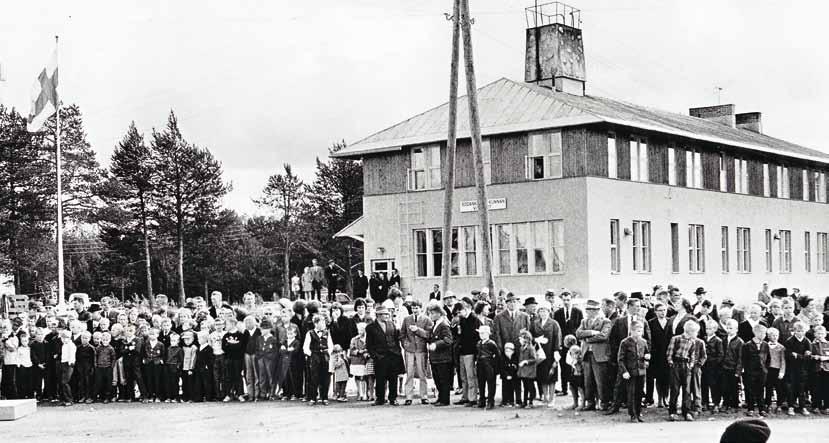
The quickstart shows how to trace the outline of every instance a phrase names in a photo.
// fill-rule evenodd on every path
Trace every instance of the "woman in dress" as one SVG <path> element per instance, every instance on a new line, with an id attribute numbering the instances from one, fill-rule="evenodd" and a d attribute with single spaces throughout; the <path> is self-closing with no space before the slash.
<path id="1" fill-rule="evenodd" d="M 530 328 L 531 333 L 537 346 L 541 348 L 545 355 L 545 359 L 537 365 L 537 372 L 536 379 L 539 389 L 541 400 L 550 407 L 554 407 L 555 391 L 555 386 L 557 379 L 557 362 L 559 355 L 557 350 L 561 348 L 562 340 L 560 326 L 552 317 L 552 306 L 546 301 L 540 301 L 536 311 L 537 315 Z"/>

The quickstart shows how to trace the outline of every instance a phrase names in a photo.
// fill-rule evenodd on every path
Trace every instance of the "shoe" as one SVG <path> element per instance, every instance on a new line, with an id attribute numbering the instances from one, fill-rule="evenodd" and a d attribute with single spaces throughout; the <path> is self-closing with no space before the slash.
<path id="1" fill-rule="evenodd" d="M 432 403 L 432 406 L 436 407 L 440 407 L 449 406 L 449 403 L 437 402 L 437 401 Z"/>
<path id="2" fill-rule="evenodd" d="M 486 407 L 486 403 L 484 402 L 479 402 L 477 405 L 478 408 L 483 409 Z"/>
<path id="3" fill-rule="evenodd" d="M 465 407 L 475 407 L 477 403 L 476 401 L 471 400 L 464 404 Z"/>
<path id="4" fill-rule="evenodd" d="M 637 422 L 637 418 L 635 416 L 631 416 L 630 415 L 629 420 L 631 423 L 635 423 Z"/>
<path id="5" fill-rule="evenodd" d="M 109 404 L 110 402 L 110 400 L 109 399 L 105 399 L 104 401 L 103 399 L 103 404 Z"/>
<path id="6" fill-rule="evenodd" d="M 528 410 L 529 409 L 533 409 L 534 407 L 533 401 L 529 401 L 527 405 Z"/>
<path id="7" fill-rule="evenodd" d="M 674 422 L 679 420 L 679 416 L 676 414 L 670 414 L 669 417 L 669 421 L 670 421 Z"/>
<path id="8" fill-rule="evenodd" d="M 556 396 L 563 397 L 561 396 L 566 396 L 569 394 L 566 392 L 560 391 L 562 392 L 558 392 L 557 391 Z"/>
<path id="9" fill-rule="evenodd" d="M 807 416 L 812 414 L 804 407 L 802 410 L 802 415 Z"/>
<path id="10" fill-rule="evenodd" d="M 226 396 L 222 401 L 225 402 L 230 402 L 231 400 L 230 396 Z"/>
<path id="11" fill-rule="evenodd" d="M 400 405 L 396 400 L 395 401 L 391 401 L 389 402 L 389 406 L 391 406 L 396 407 Z"/>
<path id="12" fill-rule="evenodd" d="M 486 406 L 486 410 L 493 410 L 494 408 L 494 402 L 488 402 Z"/>
<path id="13" fill-rule="evenodd" d="M 317 401 L 315 400 L 310 400 L 309 402 L 308 400 L 308 405 L 311 406 L 315 406 L 317 403 Z"/>
<path id="14" fill-rule="evenodd" d="M 343 397 L 337 400 L 340 402 L 344 402 L 343 403 L 350 401 L 347 398 Z"/>
<path id="15" fill-rule="evenodd" d="M 371 404 L 374 406 L 381 406 L 385 404 L 385 402 L 381 401 L 375 401 Z"/>
<path id="16" fill-rule="evenodd" d="M 238 401 L 241 402 L 245 402 L 246 400 L 244 396 L 243 395 L 239 395 L 241 396 L 238 396 Z"/>
<path id="17" fill-rule="evenodd" d="M 404 403 L 405 406 L 410 406 L 412 404 L 412 400 L 408 400 L 408 398 Z"/>
<path id="18" fill-rule="evenodd" d="M 620 408 L 615 406 L 609 410 L 603 413 L 607 416 L 612 415 L 613 415 L 619 412 L 620 410 Z"/>
<path id="19" fill-rule="evenodd" d="M 638 422 L 643 423 L 644 421 L 642 417 L 640 416 L 636 416 L 637 423 Z"/>
<path id="20" fill-rule="evenodd" d="M 61 404 L 63 405 L 61 406 L 68 407 L 73 405 L 73 403 L 71 402 L 65 402 Z"/>
<path id="21" fill-rule="evenodd" d="M 329 404 L 330 403 L 326 400 L 323 400 L 319 403 L 322 404 L 324 406 L 328 406 Z"/>
<path id="22" fill-rule="evenodd" d="M 93 400 L 88 398 L 88 399 L 85 400 L 85 403 L 88 404 L 92 404 L 93 402 Z"/>
<path id="23" fill-rule="evenodd" d="M 470 402 L 468 400 L 463 399 L 455 402 L 454 401 L 454 405 L 464 405 Z"/>
<path id="24" fill-rule="evenodd" d="M 796 415 L 795 414 L 794 408 L 789 407 L 787 411 L 787 415 L 792 416 Z"/>
<path id="25" fill-rule="evenodd" d="M 580 409 L 582 411 L 595 411 L 596 409 L 596 408 L 595 404 L 590 404 L 586 406 L 585 406 Z"/>
<path id="26" fill-rule="evenodd" d="M 689 414 L 685 414 L 685 421 L 694 421 L 694 418 L 692 414 L 688 413 Z"/>

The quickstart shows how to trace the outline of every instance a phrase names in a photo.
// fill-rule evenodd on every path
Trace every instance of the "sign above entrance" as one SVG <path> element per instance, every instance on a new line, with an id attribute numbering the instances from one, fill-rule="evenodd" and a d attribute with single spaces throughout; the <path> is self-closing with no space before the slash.
<path id="1" fill-rule="evenodd" d="M 502 210 L 507 208 L 507 202 L 506 198 L 491 198 L 487 200 L 487 207 L 489 211 L 496 210 Z M 477 201 L 473 200 L 468 201 L 460 201 L 460 212 L 464 213 L 477 211 Z"/>

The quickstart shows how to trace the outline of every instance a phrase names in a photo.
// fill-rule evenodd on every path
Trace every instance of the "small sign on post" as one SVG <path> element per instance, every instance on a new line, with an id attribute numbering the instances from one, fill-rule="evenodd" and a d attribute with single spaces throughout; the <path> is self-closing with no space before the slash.
<path id="1" fill-rule="evenodd" d="M 506 198 L 491 198 L 487 200 L 487 208 L 489 211 L 496 210 L 502 210 L 507 208 L 507 202 Z M 460 213 L 473 212 L 477 211 L 477 201 L 473 200 L 466 201 L 460 201 Z"/>

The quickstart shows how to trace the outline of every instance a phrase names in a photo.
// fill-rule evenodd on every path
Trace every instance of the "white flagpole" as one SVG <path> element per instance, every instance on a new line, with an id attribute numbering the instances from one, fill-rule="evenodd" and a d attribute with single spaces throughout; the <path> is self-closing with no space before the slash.
<path id="1" fill-rule="evenodd" d="M 62 188 L 61 145 L 60 134 L 61 130 L 60 121 L 60 102 L 59 93 L 55 98 L 56 116 L 56 154 L 57 176 L 57 244 L 58 266 L 58 295 L 59 305 L 65 305 L 64 271 L 63 240 L 62 199 Z M 56 58 L 56 66 L 59 67 L 58 58 L 58 36 L 55 36 L 56 46 L 55 50 Z"/>

